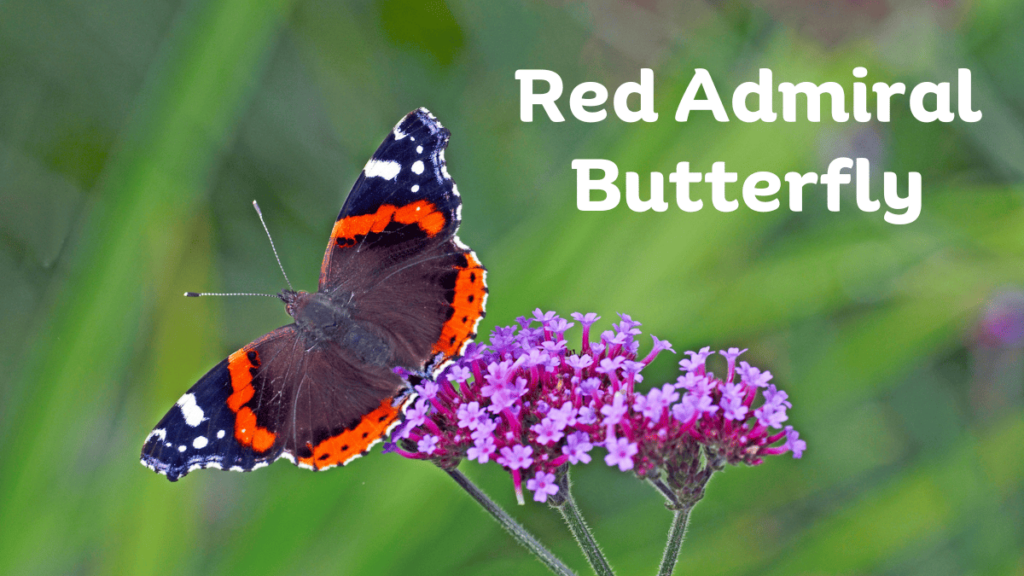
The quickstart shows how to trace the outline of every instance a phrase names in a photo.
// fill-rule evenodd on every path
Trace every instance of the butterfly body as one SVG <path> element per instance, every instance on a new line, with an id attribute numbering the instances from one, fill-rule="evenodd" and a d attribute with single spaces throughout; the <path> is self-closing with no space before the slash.
<path id="1" fill-rule="evenodd" d="M 406 116 L 391 132 L 362 171 L 332 229 L 316 292 L 285 290 L 278 294 L 294 322 L 267 334 L 230 355 L 196 383 L 161 420 L 143 444 L 142 463 L 173 481 L 195 469 L 211 467 L 248 472 L 283 457 L 304 468 L 320 470 L 347 463 L 363 454 L 396 424 L 408 399 L 407 384 L 393 369 L 423 371 L 435 358 L 448 359 L 460 355 L 483 315 L 487 292 L 484 269 L 476 257 L 457 237 L 462 202 L 445 166 L 443 153 L 449 134 L 426 109 L 419 109 Z"/>
<path id="2" fill-rule="evenodd" d="M 287 311 L 295 320 L 295 327 L 305 349 L 310 350 L 335 341 L 365 364 L 376 366 L 396 366 L 392 354 L 392 348 L 386 336 L 375 333 L 372 325 L 361 323 L 352 317 L 359 312 L 355 309 L 354 294 L 346 292 L 330 294 L 288 290 L 281 293 L 280 298 L 285 302 Z"/>

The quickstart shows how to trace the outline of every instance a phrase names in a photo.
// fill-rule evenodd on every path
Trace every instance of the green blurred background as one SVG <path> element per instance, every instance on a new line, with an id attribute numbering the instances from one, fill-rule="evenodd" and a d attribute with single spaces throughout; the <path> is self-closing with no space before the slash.
<path id="1" fill-rule="evenodd" d="M 681 351 L 704 345 L 749 347 L 748 360 L 771 370 L 794 402 L 790 419 L 810 445 L 803 459 L 773 458 L 760 467 L 731 469 L 715 478 L 693 516 L 679 574 L 1024 574 L 1024 367 L 1019 340 L 993 338 L 985 328 L 1022 310 L 1014 294 L 1024 283 L 1024 4 L 1008 0 L 766 0 L 753 3 L 589 0 L 585 2 L 129 0 L 12 0 L 0 3 L 0 540 L 1 574 L 540 574 L 545 572 L 441 472 L 428 464 L 375 454 L 345 469 L 315 474 L 281 463 L 251 474 L 200 471 L 173 485 L 138 464 L 141 442 L 163 413 L 206 370 L 239 346 L 288 320 L 280 303 L 265 299 L 184 299 L 184 290 L 277 291 L 284 285 L 250 202 L 258 198 L 296 288 L 314 289 L 328 232 L 349 187 L 376 146 L 403 113 L 428 106 L 453 133 L 447 159 L 465 202 L 461 235 L 490 269 L 491 299 L 482 334 L 535 308 L 629 313 Z M 829 160 L 840 155 L 869 157 L 876 168 L 923 173 L 923 214 L 910 226 L 892 226 L 845 198 L 841 213 L 827 212 L 822 189 L 806 198 L 804 213 L 714 212 L 707 199 L 700 212 L 577 212 L 573 158 L 608 158 L 643 177 L 687 160 L 700 172 L 722 159 L 743 178 L 754 171 L 824 171 Z M 870 82 L 954 81 L 957 67 L 971 68 L 981 123 L 920 124 L 900 99 L 890 123 L 718 123 L 702 112 L 681 125 L 671 119 L 694 67 L 708 68 L 727 102 L 734 87 L 769 66 L 779 81 L 851 84 L 854 66 L 867 66 Z M 627 475 L 594 463 L 575 471 L 577 498 L 621 574 L 655 573 L 670 519 L 659 494 Z M 551 68 L 570 86 L 589 79 L 611 87 L 638 80 L 640 67 L 655 68 L 658 123 L 519 122 L 517 68 Z M 555 512 L 537 504 L 515 507 L 508 475 L 493 465 L 462 467 L 583 574 L 588 568 Z M 648 384 L 675 379 L 675 362 L 664 358 L 649 369 Z"/>

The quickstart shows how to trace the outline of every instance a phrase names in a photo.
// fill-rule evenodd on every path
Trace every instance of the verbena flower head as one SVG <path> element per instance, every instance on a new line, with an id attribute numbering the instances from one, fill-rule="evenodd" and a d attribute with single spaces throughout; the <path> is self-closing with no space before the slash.
<path id="1" fill-rule="evenodd" d="M 678 379 L 639 393 L 635 386 L 643 380 L 642 372 L 662 351 L 673 351 L 670 343 L 654 337 L 651 351 L 638 357 L 640 324 L 624 313 L 610 329 L 591 341 L 591 328 L 600 318 L 594 314 L 571 314 L 584 330 L 579 350 L 573 350 L 564 335 L 575 324 L 538 308 L 530 318 L 520 317 L 516 325 L 494 328 L 488 345 L 471 343 L 464 356 L 448 366 L 434 381 L 423 380 L 415 388 L 419 397 L 406 412 L 405 423 L 396 430 L 388 449 L 409 458 L 430 459 L 443 468 L 454 469 L 463 458 L 483 463 L 494 461 L 510 472 L 521 503 L 523 479 L 535 500 L 543 502 L 557 493 L 556 473 L 562 465 L 589 463 L 593 448 L 603 448 L 605 464 L 644 478 L 667 478 L 670 486 L 682 493 L 701 479 L 697 477 L 730 464 L 760 465 L 764 456 L 790 452 L 799 459 L 807 445 L 786 422 L 791 404 L 786 393 L 771 383 L 772 375 L 737 359 L 745 351 L 734 348 L 719 352 L 726 359 L 726 375 L 723 380 L 707 370 L 710 348 L 686 352 Z M 702 468 L 701 451 L 708 465 Z"/>

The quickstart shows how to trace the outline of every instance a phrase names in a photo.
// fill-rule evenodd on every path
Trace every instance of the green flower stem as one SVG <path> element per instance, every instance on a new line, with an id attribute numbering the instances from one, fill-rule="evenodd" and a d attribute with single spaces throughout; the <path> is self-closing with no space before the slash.
<path id="1" fill-rule="evenodd" d="M 659 478 L 657 479 L 648 479 L 649 483 L 654 487 L 665 497 L 668 502 L 668 507 L 673 510 L 679 510 L 682 506 L 682 505 L 675 493 L 666 485 L 664 481 Z"/>
<path id="2" fill-rule="evenodd" d="M 683 542 L 692 506 L 690 505 L 676 510 L 669 534 L 668 540 L 659 571 L 659 576 L 670 576 L 673 572 L 676 565 L 680 549 Z"/>
<path id="3" fill-rule="evenodd" d="M 554 573 L 563 576 L 575 576 L 575 573 L 542 544 L 520 524 L 492 500 L 467 477 L 456 469 L 445 471 L 471 496 L 507 531 L 523 546 L 531 552 Z"/>
<path id="4" fill-rule="evenodd" d="M 614 576 L 614 573 L 587 525 L 571 493 L 567 489 L 564 503 L 554 506 L 558 509 L 595 573 L 599 576 Z"/>

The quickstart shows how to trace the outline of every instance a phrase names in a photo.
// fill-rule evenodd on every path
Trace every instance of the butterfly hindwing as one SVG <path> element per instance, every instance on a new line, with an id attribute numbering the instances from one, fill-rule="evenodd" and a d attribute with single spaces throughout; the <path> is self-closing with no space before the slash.
<path id="1" fill-rule="evenodd" d="M 406 382 L 389 368 L 367 364 L 336 342 L 327 342 L 303 352 L 301 360 L 290 364 L 291 370 L 286 378 L 280 377 L 275 367 L 271 366 L 271 373 L 259 378 L 259 385 L 275 387 L 275 392 L 292 400 L 281 428 L 281 440 L 285 455 L 297 465 L 318 470 L 346 463 L 364 453 L 397 423 L 406 387 Z"/>
<path id="2" fill-rule="evenodd" d="M 404 382 L 390 369 L 365 365 L 337 343 L 326 343 L 306 351 L 293 325 L 285 326 L 233 353 L 201 378 L 161 421 L 144 443 L 142 462 L 173 481 L 195 469 L 210 467 L 243 471 L 255 469 L 283 457 L 300 466 L 317 470 L 344 464 L 364 453 L 396 424 L 402 409 Z"/>

